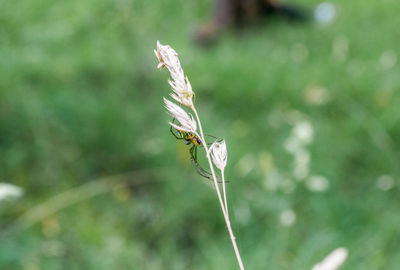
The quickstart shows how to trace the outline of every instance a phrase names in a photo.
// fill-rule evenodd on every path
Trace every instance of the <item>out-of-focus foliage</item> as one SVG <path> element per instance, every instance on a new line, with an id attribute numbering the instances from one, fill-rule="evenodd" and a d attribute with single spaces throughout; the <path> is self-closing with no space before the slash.
<path id="1" fill-rule="evenodd" d="M 293 24 L 277 19 L 266 19 L 264 24 L 238 33 L 225 33 L 218 44 L 206 50 L 194 46 L 190 38 L 196 27 L 209 16 L 212 1 L 84 0 L 55 1 L 43 0 L 1 1 L 0 13 L 0 182 L 12 183 L 24 189 L 23 197 L 0 201 L 0 270 L 77 269 L 236 269 L 236 262 L 213 189 L 191 167 L 188 149 L 169 134 L 168 118 L 162 107 L 162 97 L 168 95 L 167 74 L 156 70 L 157 61 L 153 53 L 157 39 L 176 48 L 196 94 L 196 103 L 207 133 L 226 138 L 229 154 L 226 178 L 230 180 L 228 191 L 233 226 L 247 269 L 308 269 L 336 247 L 343 246 L 349 250 L 349 258 L 341 269 L 397 269 L 400 262 L 400 211 L 399 206 L 400 120 L 400 31 L 399 0 L 334 1 L 338 17 L 329 25 Z M 318 0 L 297 0 L 297 4 L 313 9 Z"/>

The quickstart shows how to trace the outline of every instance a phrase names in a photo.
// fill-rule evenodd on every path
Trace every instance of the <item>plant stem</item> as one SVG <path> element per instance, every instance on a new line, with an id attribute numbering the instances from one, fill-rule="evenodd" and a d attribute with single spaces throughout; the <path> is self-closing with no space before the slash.
<path id="1" fill-rule="evenodd" d="M 228 217 L 229 217 L 228 207 L 227 202 L 226 190 L 225 186 L 225 182 L 224 169 L 222 169 L 221 172 L 222 179 L 223 195 L 225 207 L 225 210 Z"/>
<path id="2" fill-rule="evenodd" d="M 221 209 L 223 213 L 226 225 L 230 236 L 235 253 L 239 266 L 240 270 L 244 270 L 244 268 L 240 254 L 236 242 L 231 226 L 227 210 L 227 207 L 223 202 L 217 180 L 213 165 L 210 157 L 210 153 L 206 143 L 204 135 L 199 117 L 197 112 L 194 106 L 191 107 L 196 117 L 199 126 L 201 141 L 202 139 L 203 146 L 206 152 L 206 156 L 209 163 L 210 168 L 212 175 L 217 195 L 220 205 Z M 225 187 L 224 190 L 225 192 Z"/>

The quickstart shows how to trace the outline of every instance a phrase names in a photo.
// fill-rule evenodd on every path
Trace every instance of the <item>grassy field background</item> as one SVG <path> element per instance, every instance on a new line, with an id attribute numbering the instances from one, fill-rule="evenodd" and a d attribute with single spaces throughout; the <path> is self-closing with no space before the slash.
<path id="1" fill-rule="evenodd" d="M 226 138 L 230 155 L 225 175 L 229 180 L 228 197 L 233 226 L 246 269 L 309 269 L 337 247 L 346 247 L 350 255 L 341 269 L 361 270 L 374 269 L 397 270 L 400 264 L 400 141 L 400 64 L 400 2 L 396 0 L 333 1 L 338 14 L 332 24 L 323 26 L 315 23 L 292 24 L 280 19 L 266 20 L 258 27 L 223 34 L 219 43 L 207 50 L 195 46 L 191 38 L 196 28 L 210 16 L 212 1 L 82 0 L 59 1 L 41 0 L 0 2 L 0 181 L 23 187 L 24 195 L 19 199 L 0 202 L 0 270 L 115 269 L 236 269 L 236 261 L 213 188 L 193 170 L 189 158 L 188 148 L 170 135 L 168 124 L 169 118 L 163 108 L 162 97 L 168 95 L 167 72 L 156 70 L 157 61 L 153 53 L 157 40 L 174 47 L 179 53 L 183 67 L 196 93 L 196 103 L 207 133 Z M 309 141 L 294 152 L 291 145 L 299 134 L 305 134 Z M 311 10 L 320 2 L 315 0 L 292 0 Z"/>

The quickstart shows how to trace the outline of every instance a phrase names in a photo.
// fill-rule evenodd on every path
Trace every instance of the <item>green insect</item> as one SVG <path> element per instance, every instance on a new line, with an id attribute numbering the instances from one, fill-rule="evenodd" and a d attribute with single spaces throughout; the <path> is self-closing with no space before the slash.
<path id="1" fill-rule="evenodd" d="M 197 148 L 202 145 L 202 143 L 199 137 L 192 133 L 188 132 L 181 131 L 176 129 L 171 126 L 170 131 L 176 139 L 181 140 L 183 140 L 186 145 L 192 145 L 190 149 L 189 150 L 192 163 L 198 174 L 208 179 L 212 180 L 212 174 L 202 168 L 199 164 L 197 158 Z M 175 118 L 172 121 L 174 124 Z M 209 135 L 213 138 L 214 136 Z"/>

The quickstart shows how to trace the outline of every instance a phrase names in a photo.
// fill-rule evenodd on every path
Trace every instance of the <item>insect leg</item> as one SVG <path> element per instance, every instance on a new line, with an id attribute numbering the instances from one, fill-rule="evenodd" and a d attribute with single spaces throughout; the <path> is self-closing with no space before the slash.
<path id="1" fill-rule="evenodd" d="M 205 135 L 208 137 L 214 138 L 217 142 L 223 141 L 222 140 L 222 139 L 212 135 L 208 134 Z M 212 143 L 207 143 L 208 146 L 212 145 Z"/>
<path id="2" fill-rule="evenodd" d="M 197 161 L 197 148 L 196 146 L 192 146 L 189 151 L 190 151 L 190 156 L 192 163 L 195 168 L 197 173 L 202 176 L 206 178 L 211 180 L 211 173 L 210 173 L 206 171 L 202 168 L 200 166 L 198 162 Z"/>
<path id="3" fill-rule="evenodd" d="M 208 134 L 206 134 L 206 136 L 211 137 L 218 140 L 222 140 L 221 139 L 215 136 Z"/>
<path id="4" fill-rule="evenodd" d="M 171 126 L 170 126 L 170 131 L 175 138 L 179 140 L 182 140 L 183 138 L 176 135 L 173 131 L 173 127 Z"/>
<path id="5" fill-rule="evenodd" d="M 197 173 L 202 176 L 210 180 L 211 181 L 213 181 L 211 173 L 207 171 L 202 168 L 201 167 L 197 160 L 197 148 L 196 146 L 192 146 L 190 149 L 191 159 L 192 163 L 195 168 Z M 218 183 L 222 183 L 222 181 L 217 181 Z M 227 183 L 230 181 L 224 181 Z"/>

